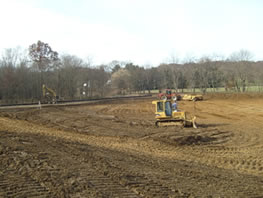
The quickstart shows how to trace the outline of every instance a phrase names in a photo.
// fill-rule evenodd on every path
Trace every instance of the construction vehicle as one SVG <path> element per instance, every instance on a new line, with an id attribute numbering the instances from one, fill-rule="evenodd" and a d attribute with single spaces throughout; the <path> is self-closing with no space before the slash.
<path id="1" fill-rule="evenodd" d="M 52 89 L 48 87 L 44 84 L 42 86 L 42 92 L 43 98 L 42 103 L 46 103 L 53 104 L 57 103 L 58 97 L 55 91 Z"/>
<path id="2" fill-rule="evenodd" d="M 158 126 L 173 126 L 192 127 L 197 128 L 196 123 L 195 124 L 196 117 L 195 116 L 191 118 L 190 118 L 189 114 L 183 111 L 179 111 L 174 109 L 172 109 L 172 104 L 173 100 L 157 100 L 152 102 L 155 106 L 155 116 L 156 120 L 155 125 Z"/>
<path id="3" fill-rule="evenodd" d="M 180 100 L 193 101 L 203 100 L 203 96 L 201 95 L 197 95 L 187 94 L 183 94 L 185 95 L 181 95 Z"/>
<path id="4" fill-rule="evenodd" d="M 165 93 L 159 93 L 158 95 L 158 99 L 165 100 L 170 99 L 175 100 L 179 99 L 180 95 L 176 94 L 177 93 L 172 93 L 172 90 L 171 89 L 167 89 L 166 88 Z"/>

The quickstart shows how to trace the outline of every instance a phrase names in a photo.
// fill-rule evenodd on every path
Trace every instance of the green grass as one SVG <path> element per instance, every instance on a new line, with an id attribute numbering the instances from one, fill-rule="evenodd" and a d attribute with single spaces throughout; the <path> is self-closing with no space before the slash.
<path id="1" fill-rule="evenodd" d="M 226 91 L 224 87 L 220 87 L 218 88 L 214 88 L 216 89 L 211 88 L 207 88 L 206 91 L 208 93 L 229 93 L 233 92 L 234 93 L 238 93 L 237 91 L 233 90 Z M 247 87 L 246 88 L 246 92 L 263 92 L 263 86 L 249 86 Z M 185 93 L 193 93 L 193 89 L 183 89 L 184 94 Z M 158 94 L 159 92 L 159 90 L 151 90 L 151 94 Z M 196 88 L 195 91 L 195 93 L 202 93 L 201 89 Z M 181 93 L 182 91 L 181 89 L 178 89 L 178 92 Z M 175 89 L 172 89 L 173 92 L 175 92 Z M 145 93 L 148 93 L 148 91 L 145 91 Z M 139 92 L 142 93 L 144 92 Z"/>

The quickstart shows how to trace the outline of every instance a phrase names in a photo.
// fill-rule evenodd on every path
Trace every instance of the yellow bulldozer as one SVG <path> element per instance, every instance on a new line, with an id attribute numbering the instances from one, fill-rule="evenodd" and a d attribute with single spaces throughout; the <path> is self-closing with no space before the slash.
<path id="1" fill-rule="evenodd" d="M 156 100 L 151 103 L 155 105 L 155 116 L 156 120 L 155 125 L 159 127 L 160 126 L 173 126 L 192 127 L 197 128 L 196 123 L 195 124 L 196 117 L 194 116 L 190 118 L 190 115 L 187 113 L 183 111 L 179 111 L 175 109 L 172 108 L 173 100 Z"/>

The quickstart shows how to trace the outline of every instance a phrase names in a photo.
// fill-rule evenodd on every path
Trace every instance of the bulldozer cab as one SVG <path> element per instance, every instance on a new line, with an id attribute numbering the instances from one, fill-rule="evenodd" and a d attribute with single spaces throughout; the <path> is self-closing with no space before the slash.
<path id="1" fill-rule="evenodd" d="M 161 115 L 167 117 L 172 116 L 172 114 L 171 101 L 165 100 L 159 100 L 157 101 L 153 101 L 152 104 L 155 104 L 156 108 L 156 110 L 155 110 L 157 115 Z"/>
<path id="2" fill-rule="evenodd" d="M 166 89 L 166 93 L 167 95 L 171 95 L 172 94 L 172 90 L 168 89 Z"/>
<path id="3" fill-rule="evenodd" d="M 172 112 L 171 103 L 170 101 L 166 101 L 164 102 L 165 112 L 166 116 L 172 116 Z"/>

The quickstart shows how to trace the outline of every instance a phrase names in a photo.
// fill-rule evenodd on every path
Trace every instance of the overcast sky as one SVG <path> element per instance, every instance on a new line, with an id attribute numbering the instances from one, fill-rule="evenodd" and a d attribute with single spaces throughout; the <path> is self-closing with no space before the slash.
<path id="1" fill-rule="evenodd" d="M 20 47 L 27 48 L 31 44 L 40 40 L 50 45 L 52 49 L 61 53 L 68 53 L 83 58 L 92 57 L 94 64 L 100 64 L 107 63 L 113 60 L 126 61 L 131 61 L 136 64 L 145 65 L 157 65 L 173 57 L 183 58 L 188 57 L 194 57 L 198 58 L 204 55 L 210 55 L 217 54 L 227 57 L 233 52 L 245 49 L 252 52 L 255 60 L 263 60 L 262 50 L 263 38 L 263 1 L 259 0 L 0 0 L 0 49 Z"/>

